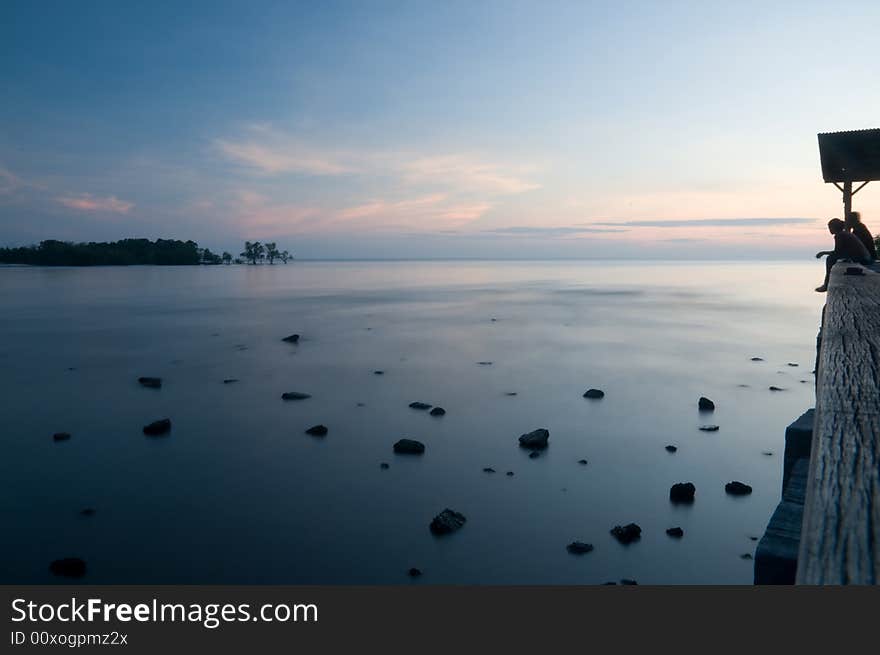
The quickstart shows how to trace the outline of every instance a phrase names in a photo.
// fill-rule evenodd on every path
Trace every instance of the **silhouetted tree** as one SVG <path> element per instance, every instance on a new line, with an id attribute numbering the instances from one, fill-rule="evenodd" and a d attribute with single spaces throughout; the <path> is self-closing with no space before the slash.
<path id="1" fill-rule="evenodd" d="M 253 242 L 245 241 L 245 250 L 240 255 L 243 259 L 250 261 L 251 264 L 257 264 L 258 261 L 262 261 L 265 255 L 265 247 L 259 242 Z"/>
<path id="2" fill-rule="evenodd" d="M 280 257 L 280 253 L 277 248 L 277 244 L 274 242 L 270 242 L 265 245 L 265 253 L 267 258 L 270 265 L 274 264 L 274 260 Z"/>
<path id="3" fill-rule="evenodd" d="M 222 259 L 223 264 L 228 265 L 232 262 L 232 256 L 229 252 L 225 251 L 224 251 L 221 256 L 221 261 Z"/>
<path id="4" fill-rule="evenodd" d="M 287 250 L 282 251 L 279 256 L 283 263 L 287 264 L 290 259 L 292 259 L 292 257 Z"/>
<path id="5" fill-rule="evenodd" d="M 125 239 L 115 242 L 100 242 L 76 243 L 53 240 L 46 240 L 37 245 L 14 248 L 0 248 L 0 263 L 23 264 L 49 266 L 133 265 L 194 265 L 200 263 L 203 253 L 194 241 L 186 241 L 159 239 L 153 242 L 147 239 Z"/>

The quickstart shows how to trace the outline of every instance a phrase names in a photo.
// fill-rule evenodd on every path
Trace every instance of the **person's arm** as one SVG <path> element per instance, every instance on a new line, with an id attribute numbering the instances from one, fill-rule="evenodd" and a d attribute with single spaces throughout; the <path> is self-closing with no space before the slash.
<path id="1" fill-rule="evenodd" d="M 820 251 L 814 256 L 818 259 L 824 256 L 830 255 L 834 252 L 832 251 Z"/>

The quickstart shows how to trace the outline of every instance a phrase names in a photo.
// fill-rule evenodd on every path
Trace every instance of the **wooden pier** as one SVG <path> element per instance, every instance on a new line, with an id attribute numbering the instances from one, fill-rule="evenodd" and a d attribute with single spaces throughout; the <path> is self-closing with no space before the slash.
<path id="1" fill-rule="evenodd" d="M 822 322 L 817 360 L 815 412 L 807 412 L 787 429 L 782 498 L 759 545 L 755 557 L 755 584 L 797 583 L 811 585 L 876 584 L 880 581 L 880 271 L 841 261 L 832 270 Z"/>

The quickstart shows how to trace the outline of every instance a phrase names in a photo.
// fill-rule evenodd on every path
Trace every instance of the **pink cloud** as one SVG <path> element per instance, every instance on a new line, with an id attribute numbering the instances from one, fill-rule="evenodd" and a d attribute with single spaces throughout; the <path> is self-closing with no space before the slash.
<path id="1" fill-rule="evenodd" d="M 336 160 L 333 156 L 322 153 L 312 152 L 300 146 L 291 145 L 281 148 L 252 141 L 240 142 L 216 140 L 215 145 L 226 157 L 246 166 L 258 169 L 263 173 L 272 174 L 295 172 L 319 175 L 336 175 L 353 171 L 350 166 Z"/>
<path id="2" fill-rule="evenodd" d="M 80 194 L 75 196 L 65 196 L 56 198 L 57 202 L 66 207 L 82 211 L 94 211 L 126 214 L 136 205 L 127 201 L 121 200 L 114 196 L 102 197 L 93 196 L 92 194 Z"/>

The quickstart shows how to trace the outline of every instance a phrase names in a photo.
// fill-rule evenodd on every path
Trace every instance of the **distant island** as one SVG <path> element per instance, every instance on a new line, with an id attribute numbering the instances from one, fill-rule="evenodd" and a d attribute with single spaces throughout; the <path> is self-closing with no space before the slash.
<path id="1" fill-rule="evenodd" d="M 269 264 L 274 264 L 276 260 L 286 263 L 294 258 L 286 250 L 279 251 L 276 243 L 245 242 L 245 250 L 236 258 L 226 251 L 219 255 L 206 248 L 200 248 L 196 242 L 164 239 L 125 239 L 113 242 L 99 242 L 77 243 L 54 240 L 46 240 L 37 245 L 12 248 L 0 248 L 0 264 L 12 264 L 42 266 L 156 265 L 179 265 L 260 264 L 267 260 Z"/>

